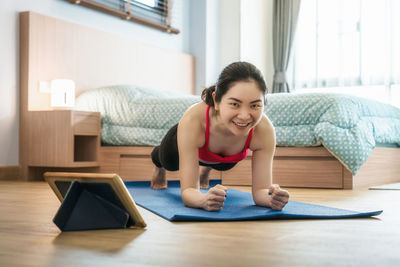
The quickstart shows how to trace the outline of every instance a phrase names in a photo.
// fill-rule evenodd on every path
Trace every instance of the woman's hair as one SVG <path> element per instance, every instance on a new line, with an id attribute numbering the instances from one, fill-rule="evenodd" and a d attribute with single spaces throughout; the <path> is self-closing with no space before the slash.
<path id="1" fill-rule="evenodd" d="M 242 81 L 246 82 L 253 81 L 257 84 L 259 88 L 265 96 L 267 89 L 265 81 L 261 73 L 253 64 L 246 62 L 234 62 L 223 69 L 220 75 L 216 84 L 210 87 L 204 89 L 201 95 L 202 100 L 209 106 L 214 106 L 214 102 L 212 97 L 212 93 L 215 92 L 215 100 L 218 104 L 221 101 L 222 97 L 230 88 L 234 83 Z"/>

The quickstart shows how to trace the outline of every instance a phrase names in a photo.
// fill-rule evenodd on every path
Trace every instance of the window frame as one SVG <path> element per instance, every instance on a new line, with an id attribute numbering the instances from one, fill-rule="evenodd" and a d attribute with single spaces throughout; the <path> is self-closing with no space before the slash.
<path id="1" fill-rule="evenodd" d="M 171 26 L 171 4 L 172 0 L 157 0 L 155 8 L 135 0 L 108 0 L 109 4 L 101 3 L 100 1 L 90 0 L 65 0 L 70 3 L 86 7 L 104 13 L 147 26 L 172 34 L 179 34 L 179 30 Z M 155 19 L 149 18 L 154 15 L 157 18 Z"/>

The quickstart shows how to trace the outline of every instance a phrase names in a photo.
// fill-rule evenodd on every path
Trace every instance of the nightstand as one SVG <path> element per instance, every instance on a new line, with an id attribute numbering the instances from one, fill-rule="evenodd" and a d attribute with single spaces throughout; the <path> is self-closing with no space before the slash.
<path id="1" fill-rule="evenodd" d="M 28 138 L 28 160 L 27 158 L 29 179 L 41 179 L 42 174 L 46 171 L 87 171 L 89 172 L 98 170 L 99 164 L 100 135 L 101 129 L 101 118 L 99 112 L 92 112 L 69 110 L 54 110 L 50 111 L 29 111 Z"/>

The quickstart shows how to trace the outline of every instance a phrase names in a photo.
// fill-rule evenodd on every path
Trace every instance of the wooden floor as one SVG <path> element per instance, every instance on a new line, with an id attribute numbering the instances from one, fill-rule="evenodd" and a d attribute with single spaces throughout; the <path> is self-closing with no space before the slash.
<path id="1" fill-rule="evenodd" d="M 145 230 L 110 230 L 61 233 L 51 221 L 60 204 L 48 185 L 43 182 L 11 182 L 1 181 L 0 186 L 0 266 L 186 266 L 361 266 L 400 266 L 400 191 L 337 190 L 301 189 L 291 189 L 291 199 L 301 201 L 360 211 L 383 209 L 383 213 L 378 218 L 331 220 L 278 220 L 264 221 L 171 223 L 143 209 L 139 208 L 148 225 Z M 247 187 L 232 187 L 247 191 Z"/>

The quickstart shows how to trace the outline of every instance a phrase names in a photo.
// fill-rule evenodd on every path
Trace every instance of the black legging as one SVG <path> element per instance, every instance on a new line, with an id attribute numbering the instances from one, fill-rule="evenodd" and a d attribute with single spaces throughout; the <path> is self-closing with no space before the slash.
<path id="1" fill-rule="evenodd" d="M 160 146 L 155 147 L 151 153 L 151 157 L 154 164 L 159 168 L 163 168 L 169 171 L 175 171 L 179 170 L 179 155 L 177 141 L 177 130 L 178 124 L 174 125 L 167 133 L 161 142 Z M 225 171 L 230 169 L 234 167 L 237 163 L 225 163 L 209 164 L 199 161 L 199 165 L 203 166 L 207 166 L 219 171 Z"/>

